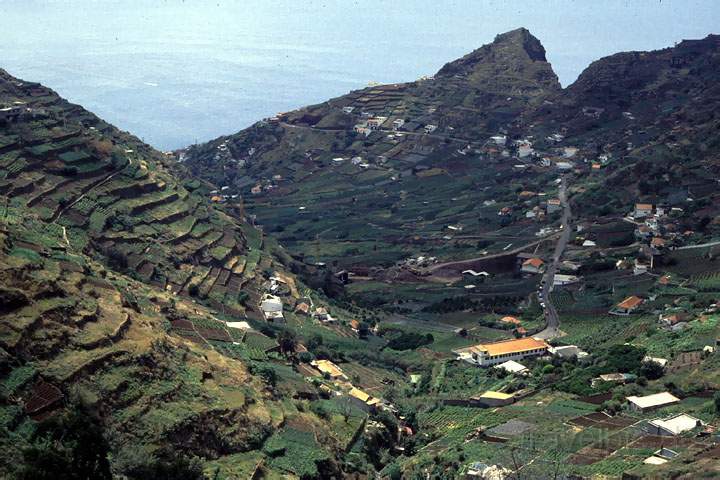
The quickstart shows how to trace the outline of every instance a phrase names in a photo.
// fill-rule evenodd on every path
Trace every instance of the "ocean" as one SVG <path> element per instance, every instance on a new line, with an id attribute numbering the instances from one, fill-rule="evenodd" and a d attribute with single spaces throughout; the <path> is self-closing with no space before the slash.
<path id="1" fill-rule="evenodd" d="M 617 51 L 661 48 L 683 38 L 705 37 L 720 21 L 713 1 L 672 2 L 610 1 L 600 7 L 572 1 L 436 1 L 419 0 L 313 1 L 142 1 L 0 0 L 0 67 L 25 80 L 39 81 L 161 150 L 175 149 L 237 131 L 269 115 L 329 99 L 374 82 L 390 83 L 411 80 L 434 73 L 444 64 L 490 41 L 499 33 L 525 25 L 543 43 L 563 85 L 570 84 L 590 61 Z"/>

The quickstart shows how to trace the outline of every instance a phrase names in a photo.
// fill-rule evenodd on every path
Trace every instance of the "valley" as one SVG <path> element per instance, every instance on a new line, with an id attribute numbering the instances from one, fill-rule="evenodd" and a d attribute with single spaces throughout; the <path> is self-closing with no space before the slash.
<path id="1" fill-rule="evenodd" d="M 693 478 L 720 475 L 720 356 L 720 288 L 719 115 L 720 37 L 713 35 L 659 51 L 622 53 L 593 62 L 574 84 L 562 89 L 537 37 L 519 28 L 412 83 L 371 86 L 325 102 L 268 118 L 236 134 L 174 152 L 160 152 L 37 84 L 0 72 L 0 438 L 7 455 L 0 463 L 0 475 L 32 479 L 46 458 L 69 462 L 80 453 L 66 434 L 49 449 L 46 436 L 67 428 L 78 411 L 98 431 L 107 451 L 92 462 L 104 478 L 140 478 L 179 465 L 189 478 L 409 478 Z"/>

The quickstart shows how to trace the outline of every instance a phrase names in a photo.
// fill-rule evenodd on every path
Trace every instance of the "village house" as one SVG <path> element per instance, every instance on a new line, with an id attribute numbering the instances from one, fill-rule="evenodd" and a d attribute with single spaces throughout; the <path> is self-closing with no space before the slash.
<path id="1" fill-rule="evenodd" d="M 645 426 L 645 430 L 649 435 L 666 436 L 676 436 L 686 432 L 703 426 L 703 422 L 696 418 L 686 414 L 681 414 L 664 419 L 658 419 L 650 420 Z"/>
<path id="2" fill-rule="evenodd" d="M 534 151 L 530 142 L 522 142 L 518 144 L 518 157 L 520 158 L 524 158 L 530 156 Z"/>
<path id="3" fill-rule="evenodd" d="M 635 311 L 643 302 L 643 299 L 636 296 L 630 296 L 625 299 L 621 302 L 617 304 L 614 308 L 610 310 L 609 314 L 624 316 L 629 315 Z"/>
<path id="4" fill-rule="evenodd" d="M 553 286 L 562 286 L 574 284 L 580 282 L 580 277 L 574 275 L 560 274 L 555 274 L 553 278 Z"/>
<path id="5" fill-rule="evenodd" d="M 578 359 L 582 359 L 587 357 L 590 355 L 575 345 L 563 345 L 565 346 L 549 347 L 548 352 L 551 354 L 560 358 L 567 359 L 574 357 Z"/>
<path id="6" fill-rule="evenodd" d="M 672 450 L 668 448 L 663 447 L 653 453 L 653 455 L 647 458 L 643 462 L 644 464 L 653 465 L 662 465 L 675 458 L 679 455 L 677 452 Z"/>
<path id="7" fill-rule="evenodd" d="M 396 131 L 397 131 L 401 130 L 405 123 L 405 120 L 403 119 L 397 118 L 399 119 L 395 119 L 392 123 L 392 129 Z"/>
<path id="8" fill-rule="evenodd" d="M 577 147 L 564 147 L 563 150 L 563 157 L 567 158 L 571 158 L 575 156 L 579 150 Z"/>
<path id="9" fill-rule="evenodd" d="M 360 330 L 361 324 L 358 320 L 354 319 L 353 318 L 350 322 L 350 328 L 357 334 L 359 334 Z"/>
<path id="10" fill-rule="evenodd" d="M 653 237 L 650 244 L 653 248 L 661 249 L 665 247 L 665 241 L 663 238 L 659 237 Z"/>
<path id="11" fill-rule="evenodd" d="M 666 366 L 668 362 L 668 360 L 664 358 L 657 357 L 645 356 L 643 359 L 643 363 L 655 363 L 659 365 L 664 369 Z"/>
<path id="12" fill-rule="evenodd" d="M 426 134 L 430 134 L 434 132 L 437 128 L 437 126 L 435 125 L 429 124 L 424 127 L 424 131 Z"/>
<path id="13" fill-rule="evenodd" d="M 506 371 L 507 373 L 519 375 L 528 375 L 529 371 L 527 367 L 518 362 L 511 360 L 507 361 L 495 366 L 494 368 Z"/>
<path id="14" fill-rule="evenodd" d="M 309 304 L 304 302 L 301 302 L 296 305 L 295 309 L 295 313 L 303 314 L 304 315 L 308 315 L 310 312 L 310 308 Z"/>
<path id="15" fill-rule="evenodd" d="M 360 124 L 356 124 L 353 129 L 356 133 L 363 135 L 367 137 L 368 136 L 372 133 L 372 129 L 369 128 L 366 123 L 362 123 Z"/>
<path id="16" fill-rule="evenodd" d="M 347 380 L 347 376 L 344 373 L 337 365 L 332 362 L 328 360 L 313 360 L 310 364 L 323 374 L 328 376 L 331 380 Z"/>
<path id="17" fill-rule="evenodd" d="M 470 397 L 474 404 L 480 405 L 486 407 L 497 407 L 512 404 L 515 400 L 514 395 L 501 392 L 487 390 L 479 396 Z"/>
<path id="18" fill-rule="evenodd" d="M 591 386 L 594 388 L 604 383 L 616 383 L 623 384 L 637 380 L 637 375 L 626 373 L 612 373 L 610 374 L 603 374 L 591 380 Z"/>
<path id="19" fill-rule="evenodd" d="M 568 162 L 555 162 L 555 167 L 559 170 L 563 171 L 567 171 L 572 169 L 574 165 L 572 163 Z"/>
<path id="20" fill-rule="evenodd" d="M 495 465 L 490 465 L 480 462 L 474 462 L 466 466 L 464 476 L 465 480 L 504 480 L 507 478 L 511 478 L 512 472 L 511 470 Z"/>
<path id="21" fill-rule="evenodd" d="M 548 214 L 554 213 L 555 212 L 561 210 L 561 202 L 559 199 L 555 198 L 554 199 L 550 199 L 547 201 L 547 205 L 546 210 Z"/>
<path id="22" fill-rule="evenodd" d="M 638 259 L 635 259 L 633 269 L 633 275 L 638 276 L 636 275 L 641 275 L 648 272 L 650 266 L 642 262 Z"/>
<path id="23" fill-rule="evenodd" d="M 504 323 L 516 325 L 520 325 L 521 321 L 515 317 L 511 316 L 505 316 L 500 319 L 500 321 Z"/>
<path id="24" fill-rule="evenodd" d="M 322 322 L 326 323 L 335 322 L 335 319 L 330 315 L 325 307 L 317 307 L 314 313 L 314 318 Z"/>
<path id="25" fill-rule="evenodd" d="M 373 410 L 378 407 L 381 401 L 380 399 L 373 397 L 365 392 L 355 387 L 353 387 L 348 394 L 349 396 L 354 402 L 358 407 L 367 412 Z"/>
<path id="26" fill-rule="evenodd" d="M 653 204 L 638 203 L 635 205 L 635 209 L 632 216 L 636 219 L 652 216 L 653 210 Z"/>
<path id="27" fill-rule="evenodd" d="M 544 262 L 542 259 L 535 257 L 526 260 L 522 263 L 521 270 L 522 273 L 536 274 L 541 273 L 544 269 Z"/>
<path id="28" fill-rule="evenodd" d="M 379 130 L 384 122 L 387 120 L 387 117 L 379 116 L 377 117 L 373 117 L 368 119 L 366 123 L 367 128 L 371 130 Z"/>
<path id="29" fill-rule="evenodd" d="M 342 110 L 345 113 L 350 114 L 353 112 L 354 108 L 353 106 L 345 106 L 347 107 L 343 107 Z"/>
<path id="30" fill-rule="evenodd" d="M 680 399 L 668 392 L 663 392 L 644 396 L 630 396 L 626 398 L 630 409 L 637 412 L 645 412 L 671 405 L 680 403 Z"/>
<path id="31" fill-rule="evenodd" d="M 266 321 L 280 323 L 284 322 L 283 309 L 283 304 L 280 298 L 271 294 L 265 294 L 262 298 L 260 308 Z"/>
<path id="32" fill-rule="evenodd" d="M 539 356 L 547 354 L 549 345 L 543 341 L 528 337 L 514 340 L 508 340 L 485 344 L 481 344 L 465 348 L 460 349 L 453 351 L 458 355 L 458 359 L 473 364 L 484 367 L 503 363 L 509 360 L 514 360 L 518 361 L 528 357 Z"/>
<path id="33" fill-rule="evenodd" d="M 497 135 L 490 137 L 490 139 L 495 145 L 502 146 L 506 145 L 507 139 L 508 138 L 504 135 Z"/>
<path id="34" fill-rule="evenodd" d="M 686 327 L 688 320 L 688 316 L 686 312 L 674 312 L 676 313 L 663 314 L 659 315 L 658 320 L 661 326 L 667 329 L 674 330 L 680 330 Z"/>

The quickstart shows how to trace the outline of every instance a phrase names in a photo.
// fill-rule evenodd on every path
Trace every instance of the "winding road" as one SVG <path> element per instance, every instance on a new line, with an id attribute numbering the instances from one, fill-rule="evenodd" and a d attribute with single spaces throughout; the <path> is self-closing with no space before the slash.
<path id="1" fill-rule="evenodd" d="M 561 221 L 562 231 L 557 243 L 553 256 L 552 261 L 548 266 L 544 275 L 541 293 L 541 300 L 545 306 L 546 327 L 533 337 L 545 340 L 553 339 L 560 336 L 560 320 L 555 307 L 551 301 L 550 295 L 553 289 L 554 278 L 560 260 L 570 238 L 571 231 L 570 220 L 572 215 L 567 198 L 567 189 L 565 177 L 562 177 L 558 195 L 563 209 Z"/>

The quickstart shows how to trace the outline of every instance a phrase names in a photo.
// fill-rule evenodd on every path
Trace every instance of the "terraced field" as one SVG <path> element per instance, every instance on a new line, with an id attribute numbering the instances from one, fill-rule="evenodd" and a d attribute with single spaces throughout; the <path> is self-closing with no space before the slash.
<path id="1" fill-rule="evenodd" d="M 239 227 L 241 220 L 231 220 L 212 206 L 204 190 L 191 182 L 189 189 L 173 177 L 165 165 L 166 158 L 134 138 L 106 124 L 90 113 L 68 103 L 49 90 L 45 96 L 30 96 L 30 87 L 3 72 L 0 81 L 0 102 L 4 104 L 21 103 L 27 111 L 18 120 L 5 124 L 0 139 L 4 147 L 0 156 L 0 194 L 7 194 L 11 207 L 26 208 L 45 222 L 66 228 L 68 240 L 74 247 L 90 249 L 120 268 L 160 287 L 186 295 L 195 283 L 203 296 L 224 302 L 240 313 L 244 307 L 238 300 L 239 288 L 260 262 L 260 234 L 250 226 Z M 237 258 L 244 258 L 243 268 L 239 268 Z M 245 235 L 251 238 L 250 247 Z"/>

